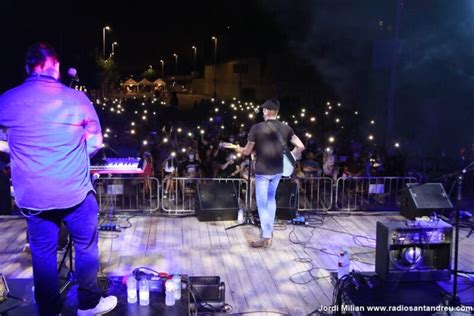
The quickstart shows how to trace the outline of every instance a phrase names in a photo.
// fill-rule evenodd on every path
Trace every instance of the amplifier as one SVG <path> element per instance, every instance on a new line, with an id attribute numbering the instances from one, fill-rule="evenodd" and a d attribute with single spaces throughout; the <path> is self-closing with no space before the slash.
<path id="1" fill-rule="evenodd" d="M 390 281 L 426 281 L 449 280 L 450 275 L 452 240 L 453 229 L 451 225 L 441 220 L 434 221 L 408 221 L 386 222 L 377 222 L 376 255 L 376 272 L 382 279 Z"/>

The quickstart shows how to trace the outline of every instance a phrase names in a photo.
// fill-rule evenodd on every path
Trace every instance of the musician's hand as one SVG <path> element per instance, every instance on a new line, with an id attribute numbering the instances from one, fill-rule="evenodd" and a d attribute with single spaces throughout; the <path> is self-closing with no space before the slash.
<path id="1" fill-rule="evenodd" d="M 240 145 L 236 145 L 235 150 L 237 153 L 242 154 L 242 147 L 241 149 Z"/>

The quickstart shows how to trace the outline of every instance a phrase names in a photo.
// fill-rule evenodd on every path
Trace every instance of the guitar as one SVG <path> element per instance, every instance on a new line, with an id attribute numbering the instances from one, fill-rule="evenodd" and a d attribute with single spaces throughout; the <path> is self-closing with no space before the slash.
<path id="1" fill-rule="evenodd" d="M 283 153 L 283 154 L 282 160 L 283 158 L 283 170 L 282 175 L 285 177 L 289 177 L 293 174 L 296 162 L 296 159 L 292 152 L 289 152 L 289 155 L 291 155 L 291 159 L 287 154 Z M 222 142 L 218 144 L 220 148 L 233 149 L 237 149 L 241 146 L 230 143 L 224 142 Z"/>
<path id="2" fill-rule="evenodd" d="M 0 152 L 4 152 L 8 154 L 9 152 L 9 147 L 7 142 L 5 141 L 0 141 Z"/>
<path id="3" fill-rule="evenodd" d="M 289 158 L 287 154 L 283 153 L 283 171 L 282 175 L 285 177 L 289 177 L 293 174 L 295 167 L 296 162 L 296 158 L 292 152 L 289 152 L 289 155 L 291 155 L 291 159 L 290 156 Z"/>

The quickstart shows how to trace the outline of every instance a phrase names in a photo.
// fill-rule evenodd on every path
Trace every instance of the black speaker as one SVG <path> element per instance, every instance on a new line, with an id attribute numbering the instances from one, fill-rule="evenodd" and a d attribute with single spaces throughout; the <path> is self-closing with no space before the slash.
<path id="1" fill-rule="evenodd" d="M 239 208 L 236 184 L 232 182 L 219 183 L 215 182 L 208 183 L 198 183 L 196 191 L 196 207 L 195 209 L 196 215 L 199 221 L 237 220 L 237 217 Z"/>
<path id="2" fill-rule="evenodd" d="M 381 279 L 391 281 L 427 281 L 450 280 L 450 275 L 452 240 L 452 234 L 453 230 L 452 226 L 440 220 L 423 222 L 416 221 L 377 222 L 376 239 L 376 251 L 375 270 Z"/>
<path id="3" fill-rule="evenodd" d="M 276 215 L 277 219 L 284 220 L 290 220 L 296 218 L 296 212 L 298 204 L 298 189 L 297 184 L 289 181 L 285 181 L 279 183 L 276 194 L 276 205 L 277 203 Z"/>
<path id="4" fill-rule="evenodd" d="M 451 209 L 453 206 L 441 183 L 427 183 L 422 185 L 416 184 L 408 184 L 402 195 L 400 210 L 401 215 L 407 218 L 412 219 L 423 216 L 429 216 L 434 212 L 444 209 Z"/>

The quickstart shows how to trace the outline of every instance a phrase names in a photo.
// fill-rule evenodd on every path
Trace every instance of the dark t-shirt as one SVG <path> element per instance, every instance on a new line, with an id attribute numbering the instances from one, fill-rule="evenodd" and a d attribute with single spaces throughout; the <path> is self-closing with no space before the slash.
<path id="1" fill-rule="evenodd" d="M 268 124 L 267 122 L 262 122 L 254 125 L 250 130 L 248 138 L 248 142 L 255 142 L 256 160 L 256 174 L 267 175 L 275 175 L 283 172 L 283 153 L 284 149 L 279 140 L 277 135 Z M 284 124 L 277 120 L 269 120 L 287 143 L 288 146 L 294 133 L 292 128 Z"/>

